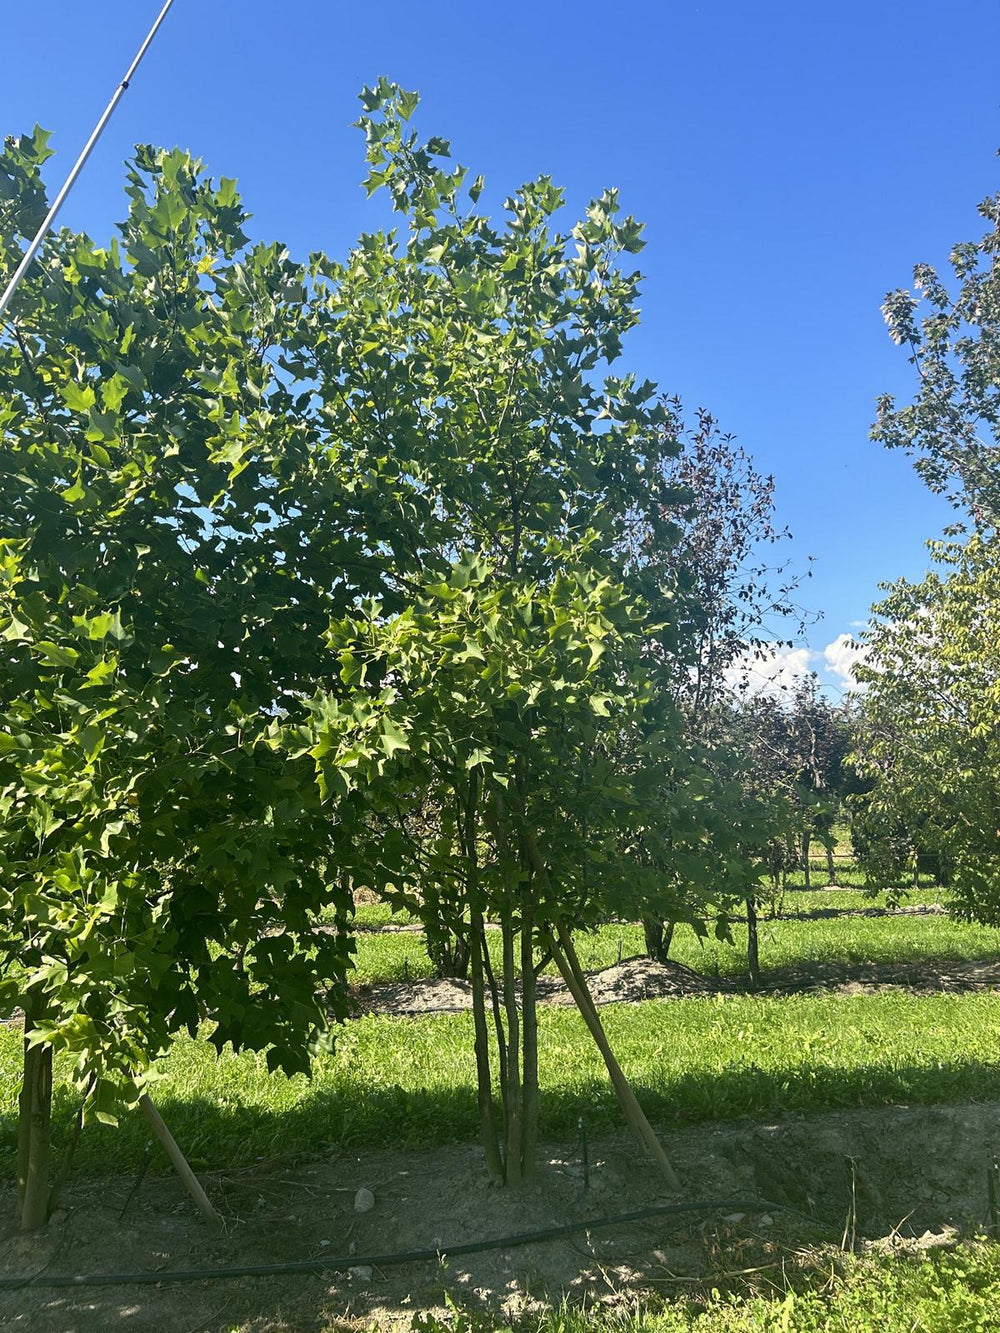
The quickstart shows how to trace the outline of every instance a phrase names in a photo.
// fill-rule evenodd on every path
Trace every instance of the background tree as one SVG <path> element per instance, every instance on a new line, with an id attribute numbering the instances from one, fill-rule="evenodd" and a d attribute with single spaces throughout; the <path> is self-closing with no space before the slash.
<path id="1" fill-rule="evenodd" d="M 970 507 L 979 522 L 995 528 L 1000 518 L 1000 469 L 997 462 L 1000 430 L 1000 194 L 983 200 L 977 211 L 990 226 L 981 239 L 957 244 L 950 253 L 953 286 L 951 290 L 929 263 L 914 266 L 914 292 L 898 290 L 888 294 L 883 309 L 892 340 L 908 349 L 921 382 L 912 402 L 900 407 L 889 394 L 880 398 L 872 437 L 890 448 L 902 448 L 915 457 L 917 471 L 933 491 L 948 494 L 956 504 Z"/>
<path id="2" fill-rule="evenodd" d="M 710 767 L 724 785 L 742 774 L 747 827 L 754 830 L 746 855 L 758 856 L 764 791 L 776 792 L 760 782 L 747 758 L 746 731 L 753 709 L 743 719 L 739 738 L 733 728 L 739 672 L 749 662 L 765 660 L 782 634 L 802 632 L 805 618 L 793 599 L 799 580 L 785 560 L 773 561 L 773 552 L 790 534 L 774 526 L 774 481 L 756 470 L 750 457 L 706 410 L 698 410 L 694 426 L 686 430 L 679 399 L 669 400 L 667 432 L 679 441 L 679 451 L 662 464 L 666 489 L 662 517 L 668 524 L 663 537 L 637 526 L 631 534 L 636 563 L 671 602 L 671 615 L 682 627 L 671 650 L 655 652 L 662 687 L 676 699 Z M 665 962 L 672 942 L 674 921 L 685 919 L 672 905 L 664 916 L 651 905 L 642 918 L 647 954 L 656 961 Z M 785 804 L 771 801 L 767 824 L 783 819 Z M 726 901 L 727 880 L 723 874 L 717 883 L 718 901 Z M 742 898 L 742 876 L 737 876 L 731 906 Z M 774 836 L 766 838 L 772 865 Z M 752 901 L 745 908 L 753 918 Z"/>
<path id="3" fill-rule="evenodd" d="M 1000 834 L 996 817 L 996 722 L 1000 706 L 1000 574 L 995 543 L 978 534 L 965 543 L 936 543 L 932 548 L 936 567 L 918 584 L 902 580 L 890 586 L 865 637 L 869 659 L 858 675 L 869 686 L 862 702 L 866 744 L 858 751 L 859 769 L 873 783 L 866 800 L 865 821 L 889 834 L 889 846 L 869 858 L 873 875 L 897 884 L 903 858 L 912 864 L 913 848 L 932 855 L 951 870 L 951 887 L 962 915 L 990 925 L 1000 921 Z"/>
<path id="4" fill-rule="evenodd" d="M 908 348 L 920 381 L 912 403 L 900 407 L 888 394 L 880 399 L 872 438 L 916 456 L 915 468 L 933 491 L 944 493 L 974 518 L 976 534 L 966 545 L 931 543 L 935 568 L 921 583 L 890 583 L 865 636 L 872 657 L 863 675 L 870 688 L 862 710 L 858 766 L 871 789 L 858 804 L 858 835 L 873 882 L 898 886 L 905 878 L 918 877 L 923 863 L 940 877 L 954 878 L 962 911 L 980 920 L 993 920 L 993 819 L 987 813 L 990 767 L 978 770 L 997 720 L 990 630 L 998 616 L 994 573 L 996 530 L 1000 508 L 1000 270 L 998 266 L 1000 196 L 989 197 L 978 208 L 989 229 L 979 240 L 957 244 L 949 255 L 953 281 L 948 285 L 928 263 L 914 267 L 914 290 L 889 293 L 883 309 L 892 339 Z"/>

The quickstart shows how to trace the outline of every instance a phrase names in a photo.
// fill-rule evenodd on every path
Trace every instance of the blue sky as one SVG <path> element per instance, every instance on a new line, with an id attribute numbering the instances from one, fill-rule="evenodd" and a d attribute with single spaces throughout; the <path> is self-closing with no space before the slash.
<path id="1" fill-rule="evenodd" d="M 887 289 L 908 283 L 914 261 L 944 264 L 952 243 L 979 235 L 975 203 L 1000 186 L 999 6 L 995 0 L 739 3 L 730 0 L 620 5 L 515 0 L 489 6 L 454 0 L 337 4 L 310 0 L 178 0 L 66 209 L 63 220 L 102 238 L 123 210 L 121 165 L 136 140 L 190 148 L 217 173 L 237 177 L 261 239 L 280 238 L 299 256 L 316 247 L 338 255 L 381 216 L 362 193 L 356 93 L 381 73 L 422 93 L 420 128 L 450 138 L 457 158 L 487 176 L 494 200 L 533 175 L 551 173 L 575 210 L 608 184 L 620 187 L 625 208 L 647 222 L 641 325 L 627 341 L 624 362 L 694 407 L 707 405 L 777 482 L 778 520 L 795 534 L 790 550 L 801 570 L 815 557 L 801 600 L 824 618 L 810 630 L 807 659 L 833 687 L 822 649 L 865 618 L 879 581 L 924 570 L 924 539 L 937 535 L 952 511 L 922 488 L 902 455 L 887 454 L 866 439 L 878 392 L 912 393 L 912 373 L 883 330 L 879 307 Z M 4 14 L 5 70 L 0 93 L 2 132 L 16 133 L 38 122 L 54 131 L 49 181 L 58 185 L 160 6 L 158 0 L 33 0 Z"/>

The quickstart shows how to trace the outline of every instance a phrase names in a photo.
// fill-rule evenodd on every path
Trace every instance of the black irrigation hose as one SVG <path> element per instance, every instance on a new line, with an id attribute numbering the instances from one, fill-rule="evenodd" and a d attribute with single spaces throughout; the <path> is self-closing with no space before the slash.
<path id="1" fill-rule="evenodd" d="M 522 1246 L 527 1244 L 558 1239 L 581 1231 L 625 1224 L 650 1218 L 700 1211 L 741 1210 L 745 1212 L 799 1211 L 786 1206 L 760 1199 L 707 1200 L 652 1206 L 626 1213 L 581 1220 L 573 1223 L 479 1241 L 379 1255 L 324 1256 L 304 1261 L 212 1268 L 151 1272 L 15 1277 L 0 1277 L 0 1290 L 20 1287 L 61 1288 L 169 1283 L 342 1270 L 363 1266 L 377 1268 L 407 1263 L 439 1260 L 443 1256 L 457 1256 Z"/>

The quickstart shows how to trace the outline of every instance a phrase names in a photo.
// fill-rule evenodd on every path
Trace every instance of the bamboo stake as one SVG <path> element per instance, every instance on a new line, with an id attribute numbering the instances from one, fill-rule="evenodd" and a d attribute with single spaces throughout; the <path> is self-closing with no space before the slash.
<path id="1" fill-rule="evenodd" d="M 562 950 L 557 943 L 550 928 L 545 931 L 546 943 L 602 1055 L 625 1118 L 640 1144 L 660 1170 L 671 1189 L 681 1192 L 681 1184 L 662 1146 L 640 1105 L 611 1048 L 577 957 L 570 934 L 560 921 L 556 926 Z M 532 867 L 545 886 L 550 887 L 547 869 L 534 836 L 526 831 L 522 839 Z"/>
<path id="2" fill-rule="evenodd" d="M 224 1224 L 221 1216 L 210 1202 L 204 1190 L 156 1108 L 147 1094 L 142 1094 L 139 1100 L 139 1106 L 202 1215 L 208 1224 L 216 1229 L 221 1229 Z"/>

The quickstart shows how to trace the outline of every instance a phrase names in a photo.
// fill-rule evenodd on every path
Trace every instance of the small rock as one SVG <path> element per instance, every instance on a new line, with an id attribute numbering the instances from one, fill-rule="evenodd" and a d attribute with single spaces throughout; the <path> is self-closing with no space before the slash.
<path id="1" fill-rule="evenodd" d="M 745 1213 L 739 1212 L 735 1212 L 723 1216 L 723 1220 L 730 1223 L 739 1223 L 745 1220 Z"/>
<path id="2" fill-rule="evenodd" d="M 760 1216 L 759 1221 L 760 1226 L 765 1227 L 769 1227 L 773 1225 L 773 1218 L 768 1214 L 764 1214 Z"/>
<path id="3" fill-rule="evenodd" d="M 348 1269 L 348 1273 L 351 1278 L 362 1281 L 370 1281 L 373 1275 L 373 1267 L 366 1265 L 352 1266 Z"/>
<path id="4" fill-rule="evenodd" d="M 375 1197 L 372 1191 L 365 1187 L 361 1187 L 356 1194 L 354 1204 L 354 1210 L 359 1213 L 366 1213 L 375 1208 Z"/>

